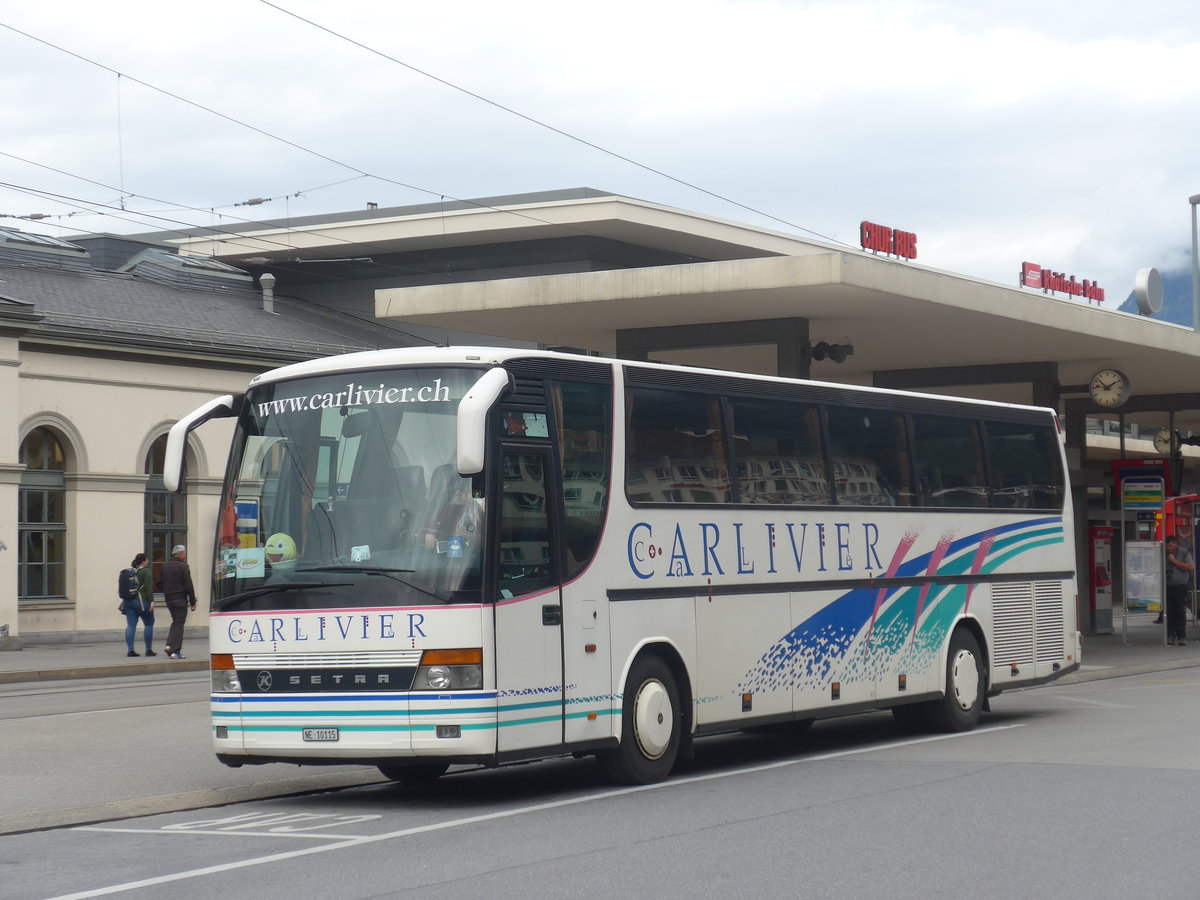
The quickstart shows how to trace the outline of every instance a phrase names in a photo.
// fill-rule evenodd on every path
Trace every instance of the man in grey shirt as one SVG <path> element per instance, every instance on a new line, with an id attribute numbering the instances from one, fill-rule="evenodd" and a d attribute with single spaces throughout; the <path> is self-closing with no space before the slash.
<path id="1" fill-rule="evenodd" d="M 1192 555 L 1188 549 L 1179 545 L 1176 536 L 1170 535 L 1165 539 L 1166 572 L 1167 645 L 1186 645 L 1186 612 L 1190 582 L 1195 567 Z"/>

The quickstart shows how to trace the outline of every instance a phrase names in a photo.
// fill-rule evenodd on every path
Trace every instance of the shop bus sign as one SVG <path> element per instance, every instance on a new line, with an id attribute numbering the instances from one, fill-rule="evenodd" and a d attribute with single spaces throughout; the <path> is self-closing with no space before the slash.
<path id="1" fill-rule="evenodd" d="M 891 255 L 911 260 L 917 258 L 917 237 L 915 233 L 904 231 L 863 220 L 860 224 L 860 245 L 864 250 Z"/>
<path id="2" fill-rule="evenodd" d="M 1073 296 L 1079 296 L 1102 303 L 1105 298 L 1105 291 L 1094 281 L 1086 279 L 1078 281 L 1075 275 L 1067 275 L 1044 268 L 1035 263 L 1023 262 L 1020 281 L 1022 286 L 1039 289 L 1051 293 L 1063 293 Z"/>

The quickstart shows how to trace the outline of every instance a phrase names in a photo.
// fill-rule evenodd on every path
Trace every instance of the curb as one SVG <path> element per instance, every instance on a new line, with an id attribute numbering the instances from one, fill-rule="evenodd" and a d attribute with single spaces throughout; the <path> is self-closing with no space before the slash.
<path id="1" fill-rule="evenodd" d="M 1176 660 L 1146 663 L 1119 667 L 1102 667 L 1074 672 L 1050 683 L 1058 685 L 1082 683 L 1093 681 L 1176 670 L 1200 666 L 1200 658 L 1188 658 Z"/>
<path id="2" fill-rule="evenodd" d="M 207 656 L 201 659 L 115 665 L 88 666 L 24 671 L 0 672 L 0 684 L 5 684 L 108 677 L 117 677 L 146 675 L 180 671 L 205 671 L 209 669 L 209 661 Z"/>

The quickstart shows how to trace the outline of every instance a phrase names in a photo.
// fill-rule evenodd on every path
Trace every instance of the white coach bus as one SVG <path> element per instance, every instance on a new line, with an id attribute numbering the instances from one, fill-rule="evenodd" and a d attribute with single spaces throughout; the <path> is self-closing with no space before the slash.
<path id="1" fill-rule="evenodd" d="M 212 736 L 223 763 L 368 764 L 401 781 L 437 778 L 452 764 L 492 765 L 565 755 L 597 755 L 613 779 L 631 784 L 663 780 L 696 736 L 770 726 L 800 731 L 815 719 L 888 708 L 903 726 L 962 731 L 975 726 L 991 695 L 1049 681 L 1080 665 L 1071 511 L 1058 417 L 1047 409 L 529 350 L 422 348 L 361 353 L 291 365 L 254 378 L 244 395 L 217 398 L 174 426 L 167 446 L 167 487 L 178 487 L 187 433 L 214 415 L 237 418 L 220 511 L 211 611 Z"/>

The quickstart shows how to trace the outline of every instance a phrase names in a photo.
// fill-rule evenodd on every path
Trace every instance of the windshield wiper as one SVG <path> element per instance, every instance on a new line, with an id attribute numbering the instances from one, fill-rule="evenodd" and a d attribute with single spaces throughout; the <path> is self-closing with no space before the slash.
<path id="1" fill-rule="evenodd" d="M 215 611 L 248 599 L 267 594 L 295 590 L 303 590 L 321 588 L 351 586 L 350 582 L 314 582 L 287 582 L 263 585 L 221 598 L 210 604 L 210 610 Z"/>
<path id="2" fill-rule="evenodd" d="M 389 575 L 393 573 L 415 573 L 414 569 L 371 566 L 324 565 L 320 566 L 297 568 L 293 571 L 306 573 L 311 572 L 346 572 L 368 574 L 376 574 Z"/>
<path id="3" fill-rule="evenodd" d="M 450 602 L 449 598 L 440 593 L 428 589 L 407 579 L 398 577 L 398 574 L 410 574 L 416 571 L 412 569 L 372 566 L 336 565 L 296 568 L 294 572 L 343 572 L 370 575 L 383 575 L 419 592 L 445 603 Z"/>

